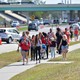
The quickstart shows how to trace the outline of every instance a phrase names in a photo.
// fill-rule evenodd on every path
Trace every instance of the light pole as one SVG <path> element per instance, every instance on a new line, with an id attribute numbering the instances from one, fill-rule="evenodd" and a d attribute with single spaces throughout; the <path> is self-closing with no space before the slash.
<path id="1" fill-rule="evenodd" d="M 66 0 L 65 0 L 65 4 L 66 4 Z"/>
<path id="2" fill-rule="evenodd" d="M 63 4 L 63 0 L 61 0 L 62 5 Z"/>
<path id="3" fill-rule="evenodd" d="M 66 1 L 64 3 L 67 4 L 71 4 L 72 2 L 72 0 L 63 0 L 62 1 L 63 4 L 63 1 Z"/>
<path id="4" fill-rule="evenodd" d="M 72 0 L 70 0 L 70 5 L 72 2 Z"/>

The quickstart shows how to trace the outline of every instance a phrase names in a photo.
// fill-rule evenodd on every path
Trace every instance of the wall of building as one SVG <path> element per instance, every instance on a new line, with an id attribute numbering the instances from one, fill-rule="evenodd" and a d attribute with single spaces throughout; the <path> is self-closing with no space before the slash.
<path id="1" fill-rule="evenodd" d="M 17 2 L 21 2 L 23 0 L 0 0 L 1 3 L 5 2 L 6 3 Z"/>

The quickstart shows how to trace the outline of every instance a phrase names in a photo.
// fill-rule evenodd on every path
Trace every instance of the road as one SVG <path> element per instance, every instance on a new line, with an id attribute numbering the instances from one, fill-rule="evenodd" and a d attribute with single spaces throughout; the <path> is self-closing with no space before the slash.
<path id="1" fill-rule="evenodd" d="M 18 44 L 14 42 L 10 44 L 8 44 L 4 42 L 1 46 L 0 44 L 0 54 L 7 52 L 13 51 L 17 50 Z M 32 36 L 34 34 L 35 35 L 39 33 L 40 32 L 44 32 L 48 33 L 50 28 L 52 27 L 43 27 L 45 28 L 40 28 L 39 31 L 30 31 L 30 36 Z M 54 33 L 56 32 L 56 27 L 54 27 L 52 28 Z M 64 26 L 61 28 L 64 29 L 66 27 Z"/>

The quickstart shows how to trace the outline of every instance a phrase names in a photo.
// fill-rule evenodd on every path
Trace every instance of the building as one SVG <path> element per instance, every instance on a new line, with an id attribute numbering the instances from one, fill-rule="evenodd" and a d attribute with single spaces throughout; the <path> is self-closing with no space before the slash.
<path id="1" fill-rule="evenodd" d="M 12 3 L 21 2 L 23 0 L 0 0 L 0 3 Z"/>

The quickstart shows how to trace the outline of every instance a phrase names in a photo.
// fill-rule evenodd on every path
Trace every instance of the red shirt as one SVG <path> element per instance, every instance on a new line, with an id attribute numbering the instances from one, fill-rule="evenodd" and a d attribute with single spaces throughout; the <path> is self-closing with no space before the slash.
<path id="1" fill-rule="evenodd" d="M 30 43 L 27 44 L 23 42 L 21 42 L 20 45 L 21 49 L 24 50 L 29 50 L 30 46 Z"/>
<path id="2" fill-rule="evenodd" d="M 46 44 L 46 40 L 45 37 L 41 37 L 43 38 L 41 39 L 43 44 Z"/>
<path id="3" fill-rule="evenodd" d="M 77 34 L 77 36 L 79 32 L 77 28 L 75 31 L 74 29 L 74 34 Z"/>
<path id="4" fill-rule="evenodd" d="M 69 31 L 65 31 L 65 35 L 67 36 L 68 44 L 70 43 L 70 32 Z"/>

